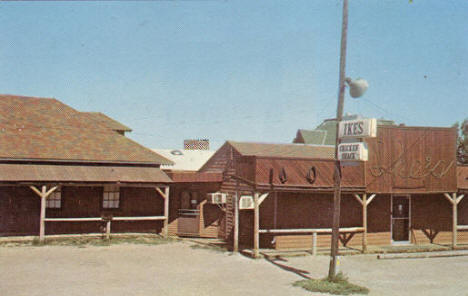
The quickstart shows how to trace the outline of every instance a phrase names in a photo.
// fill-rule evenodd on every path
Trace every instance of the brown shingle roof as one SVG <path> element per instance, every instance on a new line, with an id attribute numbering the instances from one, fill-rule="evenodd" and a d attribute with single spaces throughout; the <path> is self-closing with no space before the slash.
<path id="1" fill-rule="evenodd" d="M 55 99 L 37 98 L 7 95 L 0 95 L 0 159 L 11 160 L 58 161 L 89 162 L 116 163 L 128 163 L 171 164 L 171 161 L 108 128 L 105 124 L 93 120 L 85 113 L 79 112 Z"/>
<path id="2" fill-rule="evenodd" d="M 312 158 L 333 159 L 335 148 L 332 146 L 308 145 L 300 144 L 279 144 L 257 143 L 240 142 L 228 141 L 229 144 L 243 156 L 272 157 L 304 158 Z"/>
<path id="3" fill-rule="evenodd" d="M 84 114 L 90 117 L 91 120 L 94 120 L 100 124 L 101 124 L 112 130 L 117 131 L 129 132 L 133 131 L 130 128 L 115 120 L 100 112 L 81 112 Z"/>
<path id="4" fill-rule="evenodd" d="M 152 167 L 120 166 L 101 166 L 79 165 L 62 165 L 20 164 L 0 164 L 0 182 L 92 182 L 111 182 L 134 183 L 170 183 L 172 182 L 166 174 L 158 168 Z"/>

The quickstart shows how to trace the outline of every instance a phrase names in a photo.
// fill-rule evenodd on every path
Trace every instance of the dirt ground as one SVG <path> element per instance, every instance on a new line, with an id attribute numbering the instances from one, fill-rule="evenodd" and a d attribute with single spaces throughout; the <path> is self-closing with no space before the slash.
<path id="1" fill-rule="evenodd" d="M 110 295 L 114 296 L 127 295 L 288 295 L 319 295 L 290 285 L 306 276 L 321 278 L 327 275 L 329 256 L 287 258 L 268 261 L 263 259 L 253 260 L 238 254 L 225 253 L 211 250 L 190 248 L 190 242 L 176 242 L 162 245 L 146 245 L 126 244 L 107 246 L 76 247 L 72 246 L 10 247 L 0 247 L 0 295 L 5 296 L 28 295 Z M 439 258 L 435 259 L 405 259 L 377 260 L 375 255 L 341 257 L 340 269 L 349 276 L 351 282 L 368 287 L 371 291 L 370 295 L 468 295 L 468 257 Z"/>

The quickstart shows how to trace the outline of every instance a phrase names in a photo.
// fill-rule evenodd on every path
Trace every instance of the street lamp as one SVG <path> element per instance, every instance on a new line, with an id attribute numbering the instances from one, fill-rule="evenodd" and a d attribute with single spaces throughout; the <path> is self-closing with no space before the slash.
<path id="1" fill-rule="evenodd" d="M 363 79 L 352 80 L 349 78 L 345 78 L 346 52 L 347 37 L 348 17 L 348 0 L 344 0 L 343 5 L 342 33 L 341 38 L 340 63 L 340 71 L 339 84 L 338 101 L 336 121 L 336 134 L 335 157 L 334 184 L 334 195 L 332 237 L 331 244 L 330 264 L 328 278 L 331 280 L 335 278 L 336 274 L 336 258 L 338 250 L 338 242 L 340 219 L 341 187 L 341 173 L 340 162 L 338 158 L 339 130 L 339 124 L 342 119 L 343 113 L 345 82 L 350 86 L 350 95 L 354 98 L 360 97 L 368 89 L 368 83 Z"/>

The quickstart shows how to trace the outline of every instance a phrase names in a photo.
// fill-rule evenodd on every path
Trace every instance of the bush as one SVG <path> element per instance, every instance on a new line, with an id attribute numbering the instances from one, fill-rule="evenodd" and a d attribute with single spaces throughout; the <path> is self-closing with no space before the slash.
<path id="1" fill-rule="evenodd" d="M 348 282 L 348 280 L 346 276 L 340 272 L 336 275 L 334 279 L 330 279 L 326 278 L 318 280 L 312 279 L 297 281 L 292 285 L 301 287 L 309 291 L 316 292 L 328 293 L 336 295 L 362 294 L 369 294 L 369 289 Z"/>

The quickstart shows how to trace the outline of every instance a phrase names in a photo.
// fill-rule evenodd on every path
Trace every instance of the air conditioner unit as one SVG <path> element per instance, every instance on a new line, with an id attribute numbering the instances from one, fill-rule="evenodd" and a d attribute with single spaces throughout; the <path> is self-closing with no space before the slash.
<path id="1" fill-rule="evenodd" d="M 226 202 L 227 195 L 226 193 L 222 193 L 218 192 L 216 193 L 209 193 L 208 195 L 208 199 L 209 203 L 214 204 L 225 204 Z"/>
<path id="2" fill-rule="evenodd" d="M 239 204 L 239 208 L 240 210 L 249 209 L 254 209 L 254 204 L 253 197 L 248 195 L 244 195 L 240 197 Z"/>

